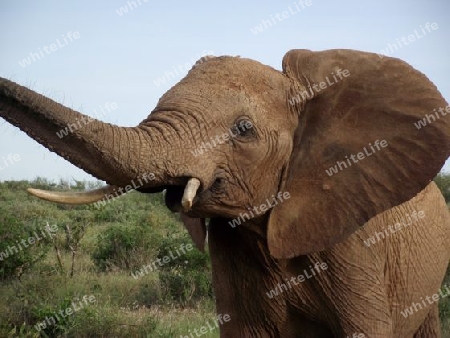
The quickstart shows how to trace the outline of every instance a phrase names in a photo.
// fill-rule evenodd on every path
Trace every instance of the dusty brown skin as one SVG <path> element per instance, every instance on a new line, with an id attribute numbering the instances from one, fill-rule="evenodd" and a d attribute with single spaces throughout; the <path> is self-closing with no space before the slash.
<path id="1" fill-rule="evenodd" d="M 400 311 L 438 291 L 449 259 L 450 217 L 443 198 L 434 184 L 429 184 L 450 154 L 450 113 L 420 130 L 413 123 L 447 104 L 434 85 L 423 75 L 400 60 L 357 51 L 335 50 L 320 52 L 293 50 L 285 55 L 282 73 L 252 60 L 228 57 L 211 58 L 195 66 L 186 77 L 164 95 L 150 116 L 135 128 L 121 128 L 95 120 L 60 140 L 55 133 L 83 116 L 8 80 L 0 80 L 0 115 L 51 150 L 88 172 L 112 185 L 123 187 L 144 173 L 154 173 L 156 178 L 138 190 L 149 193 L 167 189 L 166 204 L 172 211 L 180 211 L 184 187 L 192 177 L 201 181 L 192 207 L 182 218 L 195 243 L 201 248 L 205 238 L 205 218 L 209 217 L 208 235 L 218 313 L 231 315 L 231 320 L 220 327 L 222 337 L 345 337 L 363 333 L 367 337 L 440 337 L 437 304 L 431 305 L 405 319 Z M 228 222 L 279 192 L 289 192 L 291 197 L 265 213 L 232 229 Z M 364 244 L 365 239 L 399 221 L 415 210 L 424 212 L 424 218 L 369 247 Z M 316 262 L 327 264 L 327 269 L 271 299 L 267 293 Z M 376 140 L 385 140 L 388 146 L 332 176 L 325 171 L 350 155 L 355 155 Z M 192 155 L 196 148 L 246 121 L 254 126 L 199 156 Z M 337 74 L 338 68 L 350 75 L 319 91 L 313 89 L 314 95 L 292 105 L 289 101 L 303 91 Z"/>

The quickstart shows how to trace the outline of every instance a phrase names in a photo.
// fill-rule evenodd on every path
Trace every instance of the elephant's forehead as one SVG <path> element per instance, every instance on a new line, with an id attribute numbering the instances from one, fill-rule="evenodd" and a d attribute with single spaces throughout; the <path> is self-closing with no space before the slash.
<path id="1" fill-rule="evenodd" d="M 284 76 L 281 73 L 270 67 L 253 60 L 236 57 L 222 56 L 224 57 L 207 57 L 205 61 L 199 60 L 195 65 L 183 79 L 162 96 L 158 104 L 159 107 L 177 105 L 184 107 L 191 105 L 209 108 L 223 104 L 229 106 L 235 104 L 239 106 L 247 105 L 254 106 L 259 102 L 266 100 L 268 96 L 272 96 L 273 92 L 279 92 L 286 83 Z"/>
<path id="2" fill-rule="evenodd" d="M 228 89 L 239 91 L 245 90 L 250 91 L 255 90 L 255 87 L 260 86 L 263 78 L 267 76 L 265 71 L 267 67 L 257 62 L 250 60 L 242 59 L 235 57 L 218 57 L 213 59 L 209 59 L 201 63 L 197 62 L 189 72 L 173 89 L 184 89 L 188 90 L 209 92 L 218 90 L 219 92 Z"/>

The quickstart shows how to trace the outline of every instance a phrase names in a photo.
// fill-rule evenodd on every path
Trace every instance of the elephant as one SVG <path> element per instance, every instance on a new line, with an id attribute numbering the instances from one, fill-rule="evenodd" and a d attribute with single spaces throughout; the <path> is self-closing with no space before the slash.
<path id="1" fill-rule="evenodd" d="M 228 56 L 207 57 L 198 61 L 186 76 L 164 94 L 148 117 L 135 127 L 120 127 L 91 118 L 6 79 L 0 81 L 0 116 L 46 147 L 107 184 L 100 189 L 83 192 L 55 192 L 30 189 L 31 193 L 49 201 L 71 204 L 92 203 L 130 191 L 130 181 L 140 193 L 165 193 L 165 204 L 172 211 L 178 213 L 197 248 L 202 251 L 207 243 L 212 264 L 212 279 L 218 317 L 221 337 L 439 337 L 441 333 L 436 297 L 444 295 L 440 289 L 450 255 L 450 215 L 442 195 L 432 180 L 450 155 L 450 117 L 448 104 L 430 79 L 404 61 L 367 52 L 345 49 L 317 51 L 293 49 L 283 56 L 281 71 L 250 59 Z M 66 136 L 58 138 L 58 132 L 72 126 Z M 151 173 L 152 180 L 140 178 Z"/>

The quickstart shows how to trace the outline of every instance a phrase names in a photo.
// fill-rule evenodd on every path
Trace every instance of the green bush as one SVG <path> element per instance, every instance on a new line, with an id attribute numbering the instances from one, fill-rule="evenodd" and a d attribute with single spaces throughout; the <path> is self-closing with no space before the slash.
<path id="1" fill-rule="evenodd" d="M 436 176 L 434 180 L 437 185 L 441 191 L 447 203 L 450 203 L 450 174 L 447 174 L 441 173 Z"/>
<path id="2" fill-rule="evenodd" d="M 171 257 L 176 257 L 160 268 L 160 279 L 161 287 L 166 299 L 184 304 L 189 302 L 198 300 L 202 298 L 212 298 L 211 267 L 208 255 L 192 247 L 192 241 L 186 236 L 172 237 L 165 238 L 159 250 L 158 258 L 161 260 L 166 256 Z M 185 248 L 189 243 L 191 250 L 186 250 L 184 254 L 179 248 Z"/>
<path id="3" fill-rule="evenodd" d="M 19 277 L 23 274 L 24 270 L 28 269 L 35 263 L 44 258 L 50 247 L 50 234 L 56 232 L 47 232 L 39 219 L 26 224 L 15 216 L 11 215 L 8 211 L 0 207 L 0 279 L 9 279 L 15 277 Z M 50 229 L 54 229 L 54 224 Z"/>
<path id="4" fill-rule="evenodd" d="M 148 261 L 151 257 L 155 255 L 155 248 L 158 245 L 159 237 L 149 226 L 140 226 L 132 225 L 114 224 L 97 237 L 97 244 L 91 256 L 92 259 L 100 271 L 108 271 L 120 269 L 128 271 L 139 268 Z"/>
<path id="5" fill-rule="evenodd" d="M 46 336 L 56 336 L 67 333 L 73 325 L 74 319 L 73 315 L 64 316 L 64 317 L 57 313 L 61 310 L 64 311 L 71 306 L 72 299 L 66 297 L 58 304 L 56 308 L 50 306 L 46 304 L 42 304 L 41 306 L 36 306 L 32 312 L 35 318 L 36 322 L 35 329 L 42 334 L 45 333 Z M 56 322 L 53 324 L 53 320 Z"/>
<path id="6" fill-rule="evenodd" d="M 142 284 L 139 289 L 139 292 L 136 294 L 135 299 L 138 304 L 145 306 L 149 308 L 156 304 L 162 304 L 161 299 L 162 301 L 163 297 L 161 290 L 160 284 L 158 280 L 151 280 Z"/>

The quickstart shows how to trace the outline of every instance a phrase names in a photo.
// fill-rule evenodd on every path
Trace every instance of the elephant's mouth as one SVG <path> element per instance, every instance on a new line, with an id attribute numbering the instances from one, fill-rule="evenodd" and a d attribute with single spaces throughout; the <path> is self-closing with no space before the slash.
<path id="1" fill-rule="evenodd" d="M 167 208 L 173 212 L 179 212 L 182 210 L 182 206 L 181 201 L 184 193 L 185 187 L 186 186 L 168 186 L 165 190 L 164 200 L 167 207 Z"/>
<path id="2" fill-rule="evenodd" d="M 197 178 L 190 178 L 185 185 L 179 185 L 167 186 L 166 189 L 165 198 L 164 196 L 166 206 L 173 212 L 181 212 L 179 211 L 189 212 L 192 207 L 198 199 L 197 195 L 200 189 L 201 183 Z"/>

